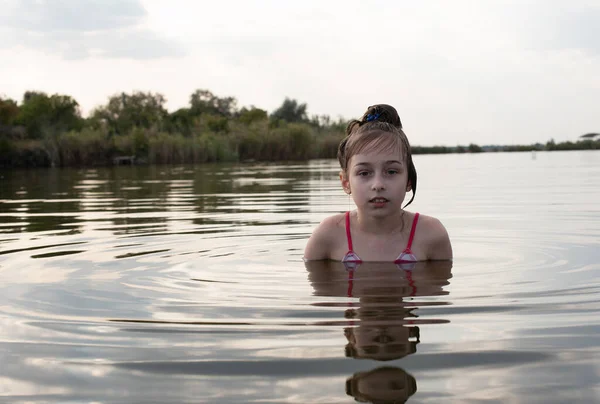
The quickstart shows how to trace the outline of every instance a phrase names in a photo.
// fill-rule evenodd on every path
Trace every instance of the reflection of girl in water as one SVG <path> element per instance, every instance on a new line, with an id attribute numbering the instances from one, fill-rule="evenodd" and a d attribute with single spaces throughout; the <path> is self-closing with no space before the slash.
<path id="1" fill-rule="evenodd" d="M 444 295 L 448 293 L 443 289 L 451 276 L 452 261 L 429 261 L 416 263 L 412 270 L 407 271 L 391 263 L 364 263 L 356 269 L 344 263 L 332 261 L 307 261 L 306 266 L 316 295 L 325 296 L 334 296 L 358 298 L 358 307 L 352 307 L 345 310 L 344 317 L 349 320 L 350 327 L 343 328 L 347 342 L 345 353 L 347 357 L 385 361 L 401 358 L 416 352 L 417 345 L 420 341 L 420 331 L 416 324 L 431 323 L 442 323 L 447 321 L 438 319 L 417 320 L 416 310 L 420 306 L 428 304 L 445 304 L 441 302 L 418 303 L 405 301 L 409 297 Z"/>
<path id="2" fill-rule="evenodd" d="M 344 334 L 348 341 L 345 350 L 346 357 L 358 359 L 372 359 L 380 361 L 384 361 L 398 359 L 416 352 L 416 346 L 420 341 L 420 332 L 418 327 L 393 326 L 391 327 L 376 327 L 360 326 L 352 328 L 344 328 Z"/>
<path id="3" fill-rule="evenodd" d="M 443 295 L 449 293 L 443 290 L 451 277 L 452 261 L 432 261 L 418 262 L 410 264 L 410 269 L 406 269 L 402 266 L 391 263 L 378 263 L 374 262 L 364 263 L 358 266 L 329 260 L 321 261 L 306 261 L 305 265 L 309 273 L 309 279 L 313 287 L 315 295 L 322 296 L 355 297 L 363 300 L 372 301 L 382 296 L 386 298 L 397 298 L 388 305 L 396 307 L 403 302 L 403 298 L 409 297 Z"/>
<path id="4" fill-rule="evenodd" d="M 314 294 L 320 296 L 336 296 L 346 298 L 358 299 L 358 302 L 346 302 L 351 306 L 344 311 L 344 317 L 349 321 L 343 332 L 346 339 L 345 356 L 356 359 L 368 359 L 380 361 L 388 361 L 402 358 L 416 352 L 420 339 L 420 331 L 417 324 L 447 322 L 439 319 L 419 319 L 415 312 L 419 306 L 441 304 L 445 302 L 418 302 L 413 299 L 423 296 L 446 295 L 444 288 L 451 277 L 452 261 L 431 261 L 417 262 L 408 271 L 392 263 L 380 263 L 366 262 L 358 266 L 350 266 L 341 262 L 329 261 L 307 261 L 306 266 L 309 272 L 309 279 L 314 289 Z M 346 392 L 360 402 L 383 403 L 403 403 L 417 391 L 415 378 L 398 367 L 382 367 L 366 372 L 358 372 L 348 379 L 346 385 Z M 339 307 L 340 302 L 332 302 L 332 306 Z"/>
<path id="5" fill-rule="evenodd" d="M 345 356 L 357 359 L 370 359 L 384 361 L 398 359 L 416 352 L 416 346 L 420 341 L 419 327 L 412 325 L 416 316 L 413 312 L 416 307 L 407 307 L 398 292 L 408 289 L 390 285 L 378 287 L 371 287 L 362 293 L 369 293 L 360 298 L 360 306 L 356 309 L 348 309 L 345 313 L 346 318 L 358 320 L 358 327 L 348 327 L 343 330 L 348 343 L 345 348 Z"/>
<path id="6" fill-rule="evenodd" d="M 360 402 L 379 403 L 403 403 L 416 392 L 417 387 L 415 378 L 400 368 L 390 367 L 382 367 L 366 372 L 360 372 L 356 373 L 346 381 L 346 394 L 354 397 L 356 401 Z"/>

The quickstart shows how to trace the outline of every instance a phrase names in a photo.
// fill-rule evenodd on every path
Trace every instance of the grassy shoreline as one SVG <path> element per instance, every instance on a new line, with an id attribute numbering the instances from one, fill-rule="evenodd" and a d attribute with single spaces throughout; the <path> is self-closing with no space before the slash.
<path id="1" fill-rule="evenodd" d="M 320 158 L 336 158 L 338 142 L 345 136 L 341 131 L 319 129 L 308 124 L 296 123 L 285 123 L 270 129 L 268 121 L 254 123 L 248 126 L 233 128 L 227 133 L 205 131 L 185 136 L 179 133 L 168 133 L 150 129 L 135 128 L 125 135 L 113 136 L 107 130 L 86 128 L 79 131 L 71 131 L 38 139 L 13 139 L 0 138 L 0 167 L 8 168 L 19 167 L 81 167 L 114 165 L 118 157 L 134 157 L 135 164 L 194 164 L 218 162 L 259 161 L 303 161 Z M 445 146 L 424 147 L 416 145 L 411 147 L 413 154 L 433 154 L 532 151 L 579 150 L 600 149 L 600 140 L 587 139 L 576 142 L 553 143 L 513 146 L 484 146 L 472 145 L 451 147 Z M 129 159 L 122 160 L 131 163 Z"/>

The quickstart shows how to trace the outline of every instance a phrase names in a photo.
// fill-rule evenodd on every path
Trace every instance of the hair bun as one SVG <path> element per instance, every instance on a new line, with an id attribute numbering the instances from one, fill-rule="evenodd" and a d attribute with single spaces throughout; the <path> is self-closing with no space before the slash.
<path id="1" fill-rule="evenodd" d="M 361 120 L 363 123 L 368 122 L 376 121 L 388 123 L 402 130 L 402 124 L 399 116 L 396 109 L 390 105 L 386 104 L 375 104 L 377 105 L 369 106 Z"/>

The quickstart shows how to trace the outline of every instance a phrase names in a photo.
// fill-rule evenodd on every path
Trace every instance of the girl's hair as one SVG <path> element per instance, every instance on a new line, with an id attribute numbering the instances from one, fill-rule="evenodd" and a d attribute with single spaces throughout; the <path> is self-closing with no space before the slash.
<path id="1" fill-rule="evenodd" d="M 414 199 L 417 187 L 417 173 L 412 159 L 411 148 L 408 140 L 402 129 L 401 121 L 395 108 L 385 104 L 379 104 L 369 107 L 360 120 L 353 120 L 349 122 L 346 131 L 346 136 L 339 144 L 337 157 L 343 172 L 347 174 L 348 164 L 352 156 L 367 150 L 397 150 L 403 153 L 408 170 L 408 180 L 412 190 L 412 197 L 404 207 L 408 206 Z"/>

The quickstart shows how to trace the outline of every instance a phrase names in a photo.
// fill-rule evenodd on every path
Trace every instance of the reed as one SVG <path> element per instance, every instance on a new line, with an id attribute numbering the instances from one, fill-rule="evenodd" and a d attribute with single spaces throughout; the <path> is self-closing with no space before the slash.
<path id="1" fill-rule="evenodd" d="M 78 132 L 72 131 L 64 133 L 58 136 L 57 143 L 58 153 L 60 157 L 60 165 L 65 166 L 92 166 L 105 165 L 111 161 L 111 157 L 114 151 L 114 144 L 104 131 L 86 128 Z"/>
<path id="2" fill-rule="evenodd" d="M 3 143 L 0 150 L 0 167 L 29 167 L 48 167 L 52 164 L 42 141 L 41 140 L 25 139 L 26 140 L 0 141 L 0 143 Z"/>
<path id="3" fill-rule="evenodd" d="M 41 139 L 28 139 L 0 136 L 0 167 L 96 166 L 113 164 L 115 158 L 125 156 L 135 156 L 135 162 L 153 164 L 197 164 L 214 162 L 307 160 L 314 158 L 336 158 L 338 145 L 344 134 L 340 128 L 318 126 L 307 123 L 289 123 L 282 121 L 274 122 L 268 119 L 257 119 L 248 123 L 231 119 L 226 128 L 222 125 L 209 125 L 201 120 L 188 133 L 168 133 L 157 128 L 145 129 L 136 127 L 124 134 L 112 134 L 105 128 L 86 127 L 80 130 L 60 133 L 49 133 Z M 450 147 L 440 146 L 426 147 L 412 146 L 413 154 L 504 151 L 600 149 L 600 140 L 586 139 L 575 142 L 555 143 L 551 141 L 545 145 L 486 147 L 481 148 L 475 145 Z"/>

